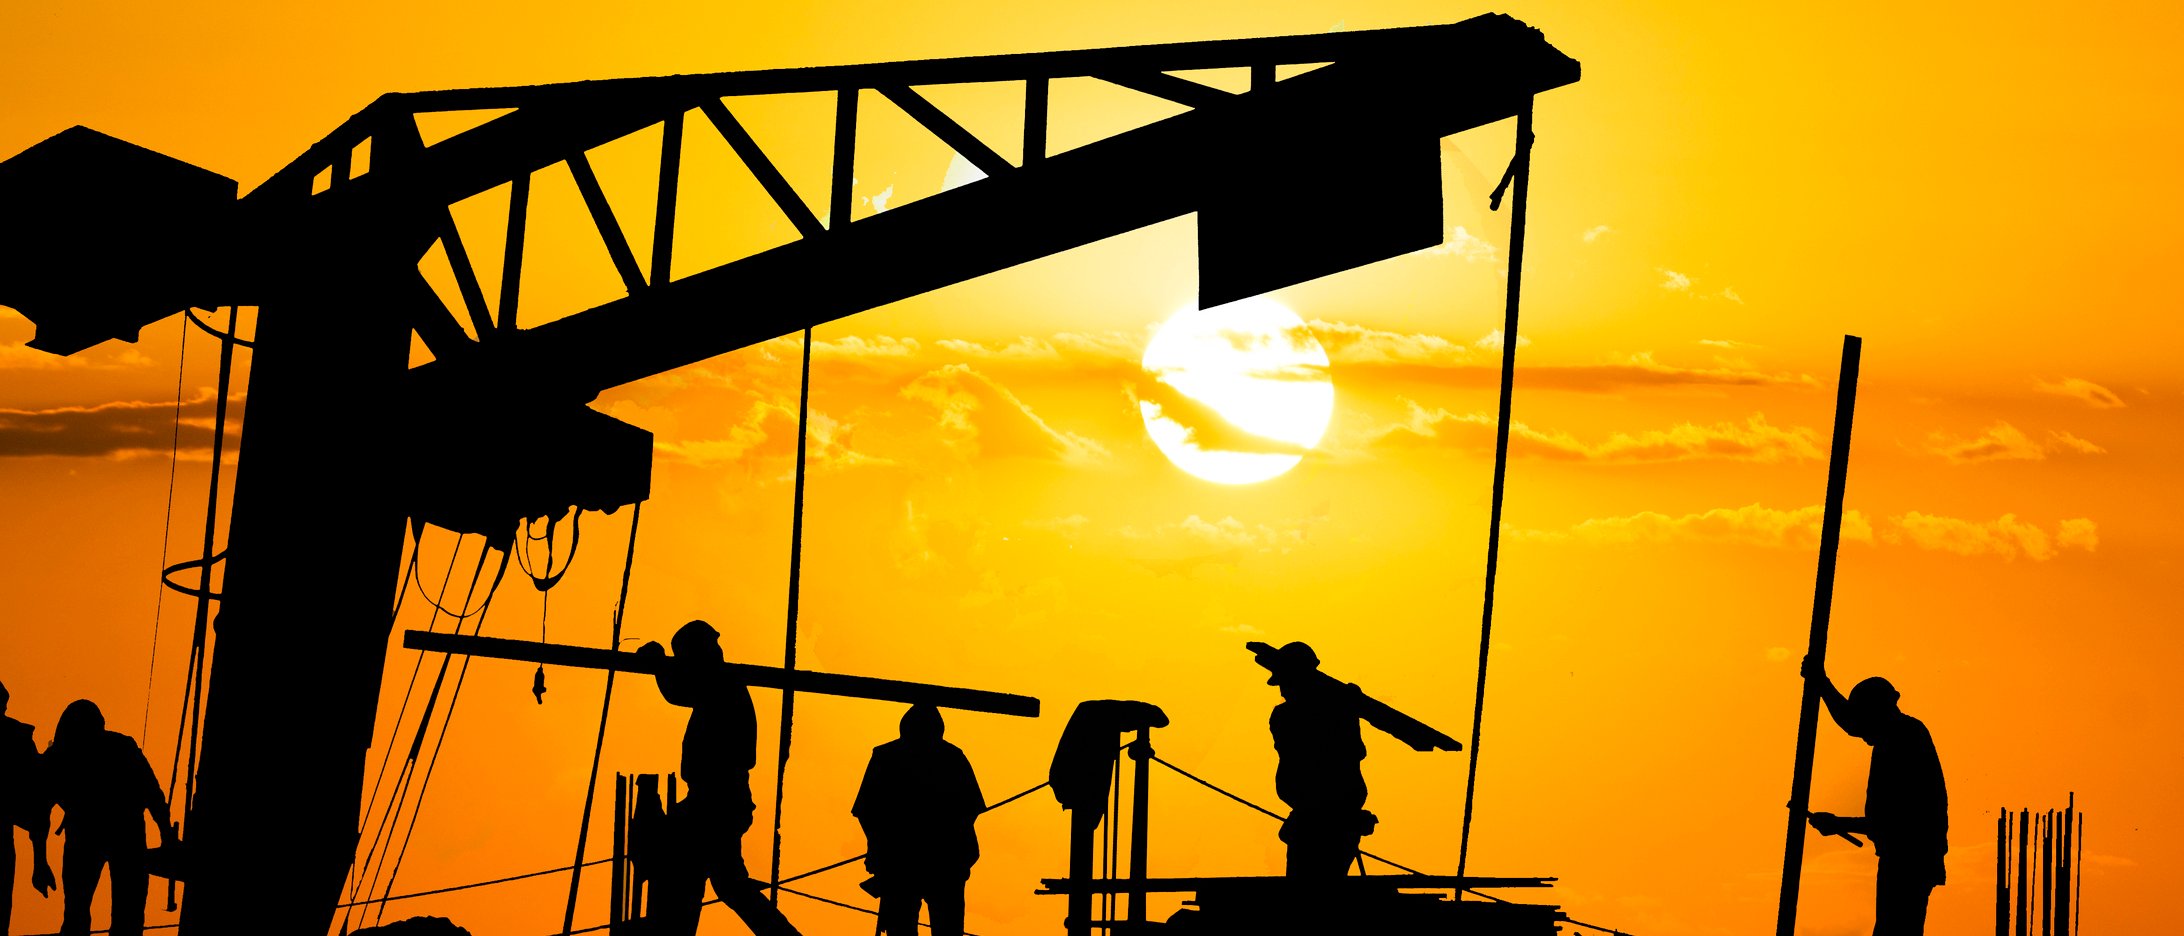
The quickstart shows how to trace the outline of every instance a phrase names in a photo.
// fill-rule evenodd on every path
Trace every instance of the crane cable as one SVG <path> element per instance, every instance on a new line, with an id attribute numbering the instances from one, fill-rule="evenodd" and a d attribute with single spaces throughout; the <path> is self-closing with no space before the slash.
<path id="1" fill-rule="evenodd" d="M 565 936 L 573 931 L 582 868 L 586 865 L 584 856 L 588 838 L 588 830 L 607 730 L 616 671 L 610 668 L 606 674 L 601 710 L 590 774 L 587 781 L 583 810 L 580 818 L 575 857 L 570 868 L 570 879 L 563 931 Z M 612 615 L 609 649 L 618 649 L 620 645 L 643 503 L 634 504 L 619 596 Z"/>
<path id="2" fill-rule="evenodd" d="M 418 790 L 415 804 L 411 807 L 409 821 L 403 833 L 401 846 L 388 870 L 387 883 L 375 915 L 375 924 L 383 917 L 386 903 L 392 892 L 436 768 L 438 755 L 444 748 L 444 742 L 466 680 L 470 657 L 465 655 L 437 735 Z M 471 636 L 476 636 L 482 629 L 486 617 L 509 563 L 509 553 L 504 550 L 496 576 L 477 611 L 478 619 Z M 424 725 L 421 720 L 419 734 L 421 741 Z M 447 661 L 443 659 L 442 675 L 444 675 Z M 427 716 L 431 706 L 428 700 Z M 481 551 L 481 568 L 484 555 Z"/>
<path id="3" fill-rule="evenodd" d="M 792 672 L 796 669 L 800 605 L 801 561 L 807 466 L 810 384 L 813 332 L 808 326 L 803 332 L 792 521 L 783 669 Z M 770 900 L 778 907 L 781 886 L 782 826 L 786 771 L 790 759 L 795 693 L 793 686 L 784 686 L 782 693 L 771 843 Z"/>
<path id="4" fill-rule="evenodd" d="M 179 322 L 178 356 L 173 433 L 170 445 L 170 474 L 163 517 L 162 548 L 159 566 L 163 570 L 168 564 L 173 516 L 173 506 L 179 463 L 179 438 L 182 426 L 181 417 L 186 369 L 187 338 L 190 326 L 187 320 Z M 155 589 L 155 609 L 147 675 L 145 700 L 139 738 L 148 740 L 150 707 L 155 682 L 157 657 L 164 597 L 167 589 L 163 583 Z M 173 784 L 170 780 L 168 795 L 171 801 Z"/>
<path id="5" fill-rule="evenodd" d="M 348 907 L 355 904 L 363 886 L 366 873 L 372 870 L 381 841 L 387 832 L 391 813 L 404 792 L 414 764 L 413 759 L 405 759 L 386 806 L 380 809 L 380 820 L 361 862 L 351 862 L 348 903 L 344 905 L 343 933 L 348 932 L 349 916 Z M 358 841 L 362 841 L 364 828 L 375 805 L 396 745 L 395 741 L 412 700 L 424 658 L 421 652 L 416 657 L 397 716 L 390 724 L 388 739 L 372 789 L 365 801 L 365 811 L 359 822 Z M 460 533 L 451 552 L 437 600 L 431 595 L 422 595 L 424 585 L 418 584 L 421 595 L 433 610 L 426 629 L 431 632 L 444 612 L 446 594 L 465 536 Z M 402 596 L 398 597 L 392 621 L 397 618 L 409 582 L 414 581 L 422 545 L 423 527 L 413 521 L 410 528 L 413 540 L 409 561 L 405 570 Z M 457 616 L 452 626 L 459 631 L 463 618 Z M 481 545 L 481 572 L 486 545 Z"/>

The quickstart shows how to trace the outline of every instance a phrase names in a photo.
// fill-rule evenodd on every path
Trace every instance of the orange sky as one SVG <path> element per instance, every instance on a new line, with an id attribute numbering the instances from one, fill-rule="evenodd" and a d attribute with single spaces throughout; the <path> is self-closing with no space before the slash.
<path id="1" fill-rule="evenodd" d="M 1986 931 L 1997 806 L 2059 806 L 2071 790 L 2091 815 L 2084 917 L 2092 932 L 2160 922 L 2184 861 L 2178 766 L 2184 707 L 2161 689 L 2178 670 L 2176 438 L 2184 293 L 2166 272 L 2177 245 L 2180 15 L 2173 7 L 2088 4 L 1968 13 L 1840 4 L 1821 12 L 1664 2 L 1504 5 L 1585 65 L 1584 81 L 1541 98 L 1503 570 L 1473 872 L 1560 877 L 1554 896 L 1576 917 L 1646 935 L 1759 932 L 1771 920 L 1838 351 L 1845 332 L 1866 339 L 1831 660 L 1840 683 L 1886 673 L 1937 738 L 1952 793 L 1951 883 L 1934 896 L 1933 933 Z M 1483 204 L 1511 149 L 1503 124 L 1445 144 L 1449 244 L 1277 293 L 1329 346 L 1337 409 L 1325 443 L 1295 471 L 1257 486 L 1218 487 L 1176 470 L 1148 441 L 1130 393 L 1148 331 L 1195 295 L 1194 221 L 1181 219 L 821 327 L 815 352 L 802 660 L 808 667 L 1038 694 L 1044 719 L 953 714 L 949 726 L 994 800 L 1039 781 L 1068 709 L 1084 698 L 1145 698 L 1170 712 L 1163 757 L 1274 806 L 1265 715 L 1276 698 L 1240 644 L 1307 639 L 1334 672 L 1454 735 L 1469 725 L 1492 442 L 1493 386 L 1507 220 Z M 0 17 L 0 155 L 82 123 L 255 185 L 380 92 L 1326 31 L 1454 21 L 1486 9 L 1378 2 L 710 5 L 466 5 L 400 1 L 339 12 L 269 3 L 9 5 Z M 69 699 L 92 697 L 166 774 L 190 608 L 168 595 L 146 704 L 179 332 L 174 319 L 63 361 L 23 348 L 28 322 L 0 313 L 0 582 L 9 597 L 0 673 L 42 741 Z M 650 640 L 697 616 L 721 626 L 732 659 L 778 660 L 786 575 L 797 346 L 786 338 L 606 393 L 596 407 L 656 433 L 658 449 L 630 603 L 629 634 Z M 526 665 L 474 665 L 398 891 L 541 869 L 571 854 L 602 679 L 563 670 L 536 706 Z M 848 807 L 868 748 L 892 736 L 897 706 L 811 697 L 800 704 L 784 864 L 802 871 L 862 850 Z M 969 929 L 986 935 L 1056 932 L 1062 904 L 1029 891 L 1064 868 L 1065 819 L 1044 793 L 983 819 Z M 1378 736 L 1365 766 L 1382 826 L 1365 847 L 1429 871 L 1453 871 L 1465 755 L 1419 754 Z M 1268 873 L 1281 865 L 1271 823 L 1165 774 L 1155 780 L 1153 868 L 1162 875 Z M 525 301 L 581 309 L 617 289 L 564 177 L 541 182 L 535 234 Z M 949 153 L 867 98 L 859 214 L 937 192 Z M 723 174 L 686 181 L 684 218 L 746 219 L 683 232 L 678 275 L 788 236 L 747 183 Z M 552 601 L 551 638 L 603 642 L 628 524 L 628 512 L 586 519 L 586 547 Z M 1808 848 L 1804 932 L 1847 935 L 1870 927 L 1871 854 L 1816 837 Z M 558 930 L 564 877 L 396 906 L 455 918 L 483 936 Z M 682 715 L 643 683 L 621 683 L 604 761 L 610 771 L 672 770 Z M 212 345 L 190 342 L 172 557 L 193 555 L 203 509 Z M 822 199 L 828 108 L 755 102 L 747 120 L 811 201 Z M 1166 113 L 1114 88 L 1056 87 L 1057 149 Z M 1820 740 L 1814 808 L 1856 813 L 1868 750 L 1828 728 Z M 642 218 L 657 130 L 593 154 L 618 211 Z M 968 90 L 931 97 L 1014 156 L 1007 93 Z M 513 575 L 487 633 L 536 635 L 541 601 Z M 808 934 L 866 932 L 867 917 L 801 900 L 783 906 Z M 29 890 L 17 879 L 17 930 L 50 931 L 60 907 Z M 383 745 L 415 656 L 394 648 L 383 698 Z M 491 193 L 457 209 L 466 230 L 497 244 Z M 436 588 L 455 537 L 430 530 L 419 565 Z M 808 881 L 813 893 L 864 903 L 847 869 Z M 580 923 L 604 912 L 602 873 L 588 877 Z M 725 157 L 718 139 L 693 130 L 686 159 Z M 759 691 L 765 761 L 776 695 Z M 764 868 L 764 814 L 745 851 Z M 413 599 L 398 627 L 428 622 Z"/>

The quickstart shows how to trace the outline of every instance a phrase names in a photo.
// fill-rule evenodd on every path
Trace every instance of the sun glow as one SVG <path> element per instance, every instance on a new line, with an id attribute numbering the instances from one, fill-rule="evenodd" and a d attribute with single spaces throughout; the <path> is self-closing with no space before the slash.
<path id="1" fill-rule="evenodd" d="M 1194 476 L 1223 484 L 1246 484 L 1269 480 L 1291 470 L 1322 440 L 1332 415 L 1334 396 L 1327 353 L 1296 313 L 1269 298 L 1256 297 L 1209 309 L 1183 309 L 1162 325 L 1145 350 L 1141 367 L 1155 383 L 1140 394 L 1139 405 L 1150 438 L 1175 465 Z"/>

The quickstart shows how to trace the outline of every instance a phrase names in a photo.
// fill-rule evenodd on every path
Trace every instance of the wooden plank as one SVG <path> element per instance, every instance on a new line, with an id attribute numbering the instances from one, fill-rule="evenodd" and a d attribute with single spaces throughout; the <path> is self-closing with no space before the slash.
<path id="1" fill-rule="evenodd" d="M 1402 741 L 1416 750 L 1463 751 L 1463 745 L 1455 739 L 1368 695 L 1354 684 L 1349 684 L 1321 671 L 1313 670 L 1310 675 L 1322 681 L 1323 688 L 1338 690 L 1346 687 L 1356 692 L 1356 714 L 1374 727 Z M 1276 648 L 1267 643 L 1253 641 L 1245 645 L 1254 652 L 1254 660 L 1271 673 L 1275 672 Z"/>
<path id="2" fill-rule="evenodd" d="M 1811 624 L 1807 656 L 1817 662 L 1825 662 L 1844 499 L 1862 342 L 1858 336 L 1845 336 L 1843 347 Z M 1798 904 L 1820 696 L 1808 678 L 1803 686 L 1796 746 L 1776 932 L 1777 936 L 1794 936 Z"/>
<path id="3" fill-rule="evenodd" d="M 1545 888 L 1558 879 L 1551 877 L 1496 877 L 1393 874 L 1350 876 L 1305 881 L 1282 875 L 1263 876 L 1148 878 L 1141 881 L 1126 879 L 1097 879 L 1081 882 L 1066 878 L 1042 879 L 1041 895 L 1078 893 L 1103 894 L 1125 894 L 1140 890 L 1149 893 L 1186 893 L 1219 890 L 1294 890 L 1305 886 L 1330 889 L 1341 888 L 1378 891 L 1426 889 Z"/>
<path id="4" fill-rule="evenodd" d="M 743 685 L 910 704 L 930 704 L 938 707 L 1024 717 L 1038 717 L 1041 701 L 1028 696 L 894 680 L 727 662 L 721 664 L 720 678 Z M 404 633 L 404 648 L 560 666 L 657 675 L 671 668 L 672 657 L 502 638 L 411 630 Z"/>

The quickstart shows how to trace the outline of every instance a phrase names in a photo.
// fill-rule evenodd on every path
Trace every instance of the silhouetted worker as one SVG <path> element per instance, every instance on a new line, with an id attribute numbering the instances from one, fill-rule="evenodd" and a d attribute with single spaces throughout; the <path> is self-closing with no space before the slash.
<path id="1" fill-rule="evenodd" d="M 1311 648 L 1302 642 L 1290 642 L 1275 652 L 1268 684 L 1279 686 L 1284 700 L 1271 712 L 1270 727 L 1278 757 L 1276 792 L 1292 809 L 1279 834 L 1287 846 L 1286 874 L 1295 877 L 1343 877 L 1359 853 L 1360 838 L 1370 832 L 1376 819 L 1363 808 L 1368 795 L 1361 764 L 1367 753 L 1362 738 L 1355 687 L 1316 677 L 1319 660 Z"/>
<path id="2" fill-rule="evenodd" d="M 1823 835 L 1863 833 L 1872 839 L 1879 863 L 1876 885 L 1875 936 L 1916 936 L 1923 933 L 1931 889 L 1944 883 L 1948 817 L 1946 785 L 1934 743 L 1924 723 L 1898 710 L 1899 693 L 1883 678 L 1872 677 L 1857 683 L 1846 700 L 1825 673 L 1823 664 L 1807 656 L 1802 668 L 1841 729 L 1872 746 L 1864 817 L 1841 817 L 1825 812 L 1810 813 L 1810 824 Z"/>
<path id="3" fill-rule="evenodd" d="M 19 826 L 29 834 L 32 846 L 32 886 L 43 896 L 55 886 L 47 854 L 47 843 L 50 802 L 46 797 L 40 761 L 31 726 L 6 716 L 9 691 L 0 683 L 0 833 L 6 834 L 5 848 L 0 848 L 0 936 L 10 931 L 16 860 L 14 829 Z"/>
<path id="4" fill-rule="evenodd" d="M 910 708 L 900 722 L 900 737 L 875 748 L 852 809 L 868 840 L 866 868 L 873 876 L 864 889 L 880 898 L 878 929 L 889 936 L 917 936 L 919 904 L 927 907 L 933 936 L 962 936 L 967 878 L 979 855 L 974 821 L 987 808 L 972 766 L 960 748 L 944 740 L 944 723 L 936 707 L 923 703 Z"/>
<path id="5" fill-rule="evenodd" d="M 764 896 L 762 883 L 750 879 L 741 851 L 741 836 L 751 827 L 755 809 L 748 776 L 756 763 L 756 714 L 747 686 L 727 678 L 718 632 L 704 621 L 691 621 L 673 635 L 671 666 L 655 678 L 667 702 L 692 709 L 682 742 L 680 770 L 689 793 L 669 810 L 688 861 L 711 883 L 715 895 L 758 936 L 795 936 L 797 931 Z M 667 932 L 695 933 L 700 901 L 688 900 L 688 918 L 663 923 Z M 648 642 L 637 652 L 652 655 L 664 653 L 658 642 Z"/>
<path id="6" fill-rule="evenodd" d="M 50 795 L 63 812 L 61 828 L 65 836 L 61 876 L 64 898 L 63 936 L 81 936 L 91 930 L 90 908 L 103 868 L 112 884 L 109 932 L 117 936 L 141 936 L 148 883 L 143 817 L 148 810 L 158 825 L 162 845 L 172 844 L 174 832 L 167 803 L 153 769 L 133 738 L 107 729 L 101 711 L 90 700 L 77 700 L 64 708 L 42 761 Z"/>

